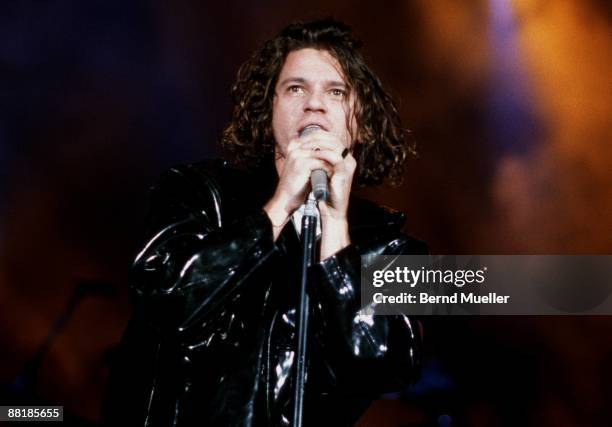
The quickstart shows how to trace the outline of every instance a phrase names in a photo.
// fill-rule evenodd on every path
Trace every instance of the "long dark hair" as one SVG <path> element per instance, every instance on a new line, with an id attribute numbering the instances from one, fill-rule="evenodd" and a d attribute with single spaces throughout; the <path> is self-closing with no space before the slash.
<path id="1" fill-rule="evenodd" d="M 327 51 L 338 61 L 346 77 L 349 88 L 356 96 L 355 117 L 358 129 L 357 134 L 360 144 L 355 144 L 355 156 L 358 164 L 356 182 L 360 185 L 380 184 L 385 178 L 394 185 L 401 180 L 405 160 L 408 154 L 414 154 L 414 146 L 409 140 L 407 130 L 402 128 L 397 109 L 390 95 L 384 90 L 380 81 L 368 67 L 359 51 L 361 43 L 353 37 L 349 27 L 330 18 L 308 23 L 294 23 L 282 30 L 279 35 L 269 41 L 240 67 L 236 81 L 232 88 L 232 95 L 234 107 L 231 121 L 222 134 L 222 145 L 237 164 L 250 169 L 258 167 L 264 159 L 270 159 L 274 151 L 274 139 L 272 131 L 272 116 L 274 91 L 281 69 L 289 52 L 305 48 L 313 48 Z"/>

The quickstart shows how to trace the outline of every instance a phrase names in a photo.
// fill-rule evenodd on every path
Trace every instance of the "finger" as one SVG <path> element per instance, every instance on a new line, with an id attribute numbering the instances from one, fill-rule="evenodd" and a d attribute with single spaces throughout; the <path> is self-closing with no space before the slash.
<path id="1" fill-rule="evenodd" d="M 307 148 L 311 148 L 316 147 L 327 150 L 343 152 L 342 151 L 345 147 L 338 139 L 325 137 L 326 138 L 316 138 L 312 138 L 302 142 L 302 147 Z"/>
<path id="2" fill-rule="evenodd" d="M 306 159 L 315 159 L 324 162 L 329 177 L 335 174 L 346 174 L 352 176 L 354 169 L 355 168 L 345 164 L 345 160 L 339 153 L 332 151 L 322 151 L 324 150 L 317 151 L 305 150 L 301 149 L 296 151 L 296 155 L 299 151 L 299 158 L 295 160 L 298 162 L 302 162 Z"/>
<path id="3" fill-rule="evenodd" d="M 326 160 L 335 165 L 342 161 L 349 154 L 348 149 L 343 146 L 338 147 L 334 145 L 330 145 L 324 144 L 319 145 L 317 142 L 313 142 L 303 146 L 301 148 L 305 150 L 311 150 L 316 153 L 315 156 L 323 156 Z"/>
<path id="4" fill-rule="evenodd" d="M 325 160 L 336 168 L 336 166 L 343 162 L 344 160 L 340 154 L 336 151 L 326 150 L 321 150 L 317 151 L 312 151 L 312 156 L 319 159 Z"/>
<path id="5" fill-rule="evenodd" d="M 302 139 L 302 147 L 310 147 L 315 146 L 319 148 L 329 150 L 342 152 L 345 147 L 343 143 L 334 134 L 321 132 L 316 134 L 310 134 Z"/>
<path id="6" fill-rule="evenodd" d="M 349 152 L 343 159 L 343 161 L 347 169 L 351 174 L 356 170 L 357 162 L 353 155 Z"/>
<path id="7" fill-rule="evenodd" d="M 332 176 L 334 172 L 332 165 L 325 161 L 320 159 L 312 158 L 307 158 L 303 160 L 303 161 L 301 166 L 312 172 L 313 170 L 322 169 L 327 173 L 328 177 Z"/>
<path id="8" fill-rule="evenodd" d="M 342 156 L 342 152 L 335 149 L 321 148 L 315 145 L 310 144 L 308 145 L 304 145 L 294 148 L 292 152 L 300 153 L 299 154 L 300 157 L 318 157 L 322 155 L 330 158 L 328 159 L 335 159 L 340 161 L 344 159 Z M 336 164 L 336 161 L 332 162 Z"/>
<path id="9" fill-rule="evenodd" d="M 306 164 L 310 164 L 310 160 L 313 160 L 317 162 L 317 164 L 325 164 L 331 170 L 333 170 L 333 165 L 324 158 L 317 155 L 322 151 L 316 151 L 308 149 L 304 149 L 300 147 L 297 147 L 288 154 L 287 158 L 288 162 L 295 164 L 298 168 L 302 168 Z M 330 153 L 329 151 L 326 153 Z"/>
<path id="10" fill-rule="evenodd" d="M 290 141 L 286 148 L 287 154 L 298 148 L 302 146 L 302 142 L 300 139 L 296 139 Z"/>
<path id="11" fill-rule="evenodd" d="M 333 165 L 336 174 L 337 173 L 342 172 L 352 176 L 356 168 L 356 161 L 354 157 L 349 153 L 344 157 L 340 154 L 334 151 L 327 151 L 322 150 L 318 151 L 313 151 L 313 157 L 317 158 L 322 159 Z"/>
<path id="12" fill-rule="evenodd" d="M 299 144 L 292 147 L 291 151 L 287 155 L 288 161 L 294 161 L 306 158 L 316 157 L 314 155 L 315 151 L 311 148 L 305 148 Z"/>

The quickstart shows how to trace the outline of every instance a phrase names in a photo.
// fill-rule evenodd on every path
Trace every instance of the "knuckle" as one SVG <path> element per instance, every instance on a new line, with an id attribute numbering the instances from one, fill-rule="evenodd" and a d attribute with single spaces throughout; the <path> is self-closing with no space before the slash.
<path id="1" fill-rule="evenodd" d="M 290 161 L 295 161 L 297 158 L 297 153 L 294 149 L 293 151 L 289 151 L 287 154 L 287 159 Z"/>

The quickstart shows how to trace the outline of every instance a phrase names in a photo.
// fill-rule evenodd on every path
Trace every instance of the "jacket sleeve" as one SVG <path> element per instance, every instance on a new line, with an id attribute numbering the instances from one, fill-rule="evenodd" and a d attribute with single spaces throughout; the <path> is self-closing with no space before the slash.
<path id="1" fill-rule="evenodd" d="M 366 314 L 362 311 L 360 282 L 361 270 L 361 256 L 427 254 L 427 248 L 424 244 L 398 233 L 396 237 L 381 243 L 375 242 L 366 248 L 352 244 L 325 260 L 314 266 L 312 273 L 315 277 L 316 290 L 314 291 L 323 322 L 323 334 L 319 338 L 325 349 L 327 358 L 339 382 L 354 391 L 366 388 L 379 394 L 403 389 L 418 378 L 421 363 L 422 343 L 422 333 L 420 324 L 415 318 L 400 314 L 393 316 L 387 316 Z"/>
<path id="2" fill-rule="evenodd" d="M 148 227 L 148 240 L 136 258 L 131 270 L 130 283 L 137 307 L 143 311 L 148 319 L 163 333 L 188 335 L 192 329 L 197 329 L 221 310 L 228 301 L 234 300 L 254 282 L 253 276 L 261 272 L 274 250 L 270 220 L 263 211 L 245 212 L 243 216 L 228 224 L 222 223 L 218 191 L 213 180 L 200 176 L 196 179 L 190 176 L 186 168 L 175 168 L 167 172 L 152 190 Z"/>

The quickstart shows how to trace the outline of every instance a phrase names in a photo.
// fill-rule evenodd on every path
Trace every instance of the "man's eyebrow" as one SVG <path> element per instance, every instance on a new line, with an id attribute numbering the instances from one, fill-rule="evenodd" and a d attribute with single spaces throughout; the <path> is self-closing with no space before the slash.
<path id="1" fill-rule="evenodd" d="M 290 83 L 295 83 L 306 84 L 307 80 L 301 77 L 289 77 L 284 79 L 280 82 L 280 86 L 282 86 L 286 85 Z M 348 86 L 344 81 L 334 80 L 328 80 L 324 82 L 324 85 L 328 87 L 332 86 L 333 87 L 348 87 Z"/>
<path id="2" fill-rule="evenodd" d="M 348 87 L 348 86 L 344 81 L 332 80 L 331 80 L 326 82 L 326 86 L 343 87 Z"/>
<path id="3" fill-rule="evenodd" d="M 280 82 L 280 85 L 283 86 L 290 83 L 299 83 L 303 84 L 306 83 L 306 79 L 299 77 L 289 77 L 287 78 L 286 78 Z"/>

